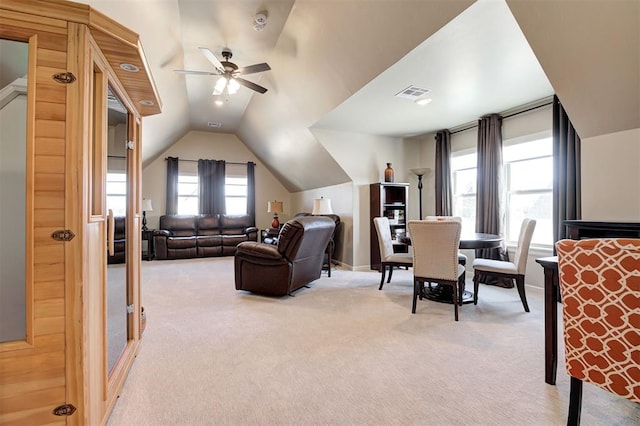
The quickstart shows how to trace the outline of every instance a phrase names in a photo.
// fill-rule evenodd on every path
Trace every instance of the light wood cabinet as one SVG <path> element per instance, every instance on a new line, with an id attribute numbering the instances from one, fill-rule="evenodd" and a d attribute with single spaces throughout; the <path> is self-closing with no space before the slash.
<path id="1" fill-rule="evenodd" d="M 86 5 L 58 0 L 3 0 L 0 4 L 0 38 L 28 43 L 26 158 L 25 267 L 26 330 L 24 339 L 0 342 L 0 424 L 105 424 L 140 345 L 141 161 L 140 152 L 141 117 L 161 112 L 161 103 L 144 58 L 138 35 Z M 126 134 L 128 149 L 126 161 L 127 185 L 127 262 L 123 270 L 127 285 L 126 297 L 132 311 L 126 321 L 126 343 L 121 356 L 108 369 L 107 332 L 107 206 L 106 202 L 107 140 L 107 87 L 112 88 L 127 110 Z M 55 415 L 54 409 L 73 405 L 76 411 L 69 415 Z M 135 73 L 127 72 L 119 66 L 123 63 L 132 64 L 140 70 Z"/>
<path id="2" fill-rule="evenodd" d="M 371 269 L 375 269 L 380 270 L 380 253 L 377 233 L 373 222 L 373 218 L 378 217 L 386 217 L 389 219 L 392 238 L 394 238 L 394 252 L 399 253 L 404 253 L 408 252 L 408 246 L 395 240 L 395 236 L 399 233 L 405 233 L 407 229 L 408 205 L 408 195 L 409 183 L 371 183 L 370 188 L 370 259 Z"/>

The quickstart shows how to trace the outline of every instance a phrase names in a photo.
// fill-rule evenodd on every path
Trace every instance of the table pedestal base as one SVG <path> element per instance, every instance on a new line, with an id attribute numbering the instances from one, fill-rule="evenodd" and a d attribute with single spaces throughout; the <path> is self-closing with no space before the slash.
<path id="1" fill-rule="evenodd" d="M 443 285 L 434 285 L 429 288 L 427 284 L 423 290 L 423 297 L 427 298 L 427 299 L 443 303 L 453 303 L 453 290 L 451 286 Z M 473 303 L 473 292 L 465 290 L 463 293 L 462 298 L 463 304 Z"/>

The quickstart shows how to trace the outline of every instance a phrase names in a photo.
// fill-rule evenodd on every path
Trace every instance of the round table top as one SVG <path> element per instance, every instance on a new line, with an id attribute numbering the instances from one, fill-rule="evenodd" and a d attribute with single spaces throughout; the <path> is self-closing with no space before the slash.
<path id="1" fill-rule="evenodd" d="M 495 248 L 500 246 L 503 239 L 502 237 L 496 234 L 478 233 L 464 233 L 461 235 L 459 249 L 472 249 Z"/>
<path id="2" fill-rule="evenodd" d="M 500 246 L 503 239 L 502 237 L 496 234 L 478 233 L 473 233 L 463 232 L 461 235 L 459 247 L 461 249 L 472 249 L 495 248 Z M 398 241 L 405 244 L 411 245 L 410 237 L 406 234 L 400 234 L 398 237 Z"/>

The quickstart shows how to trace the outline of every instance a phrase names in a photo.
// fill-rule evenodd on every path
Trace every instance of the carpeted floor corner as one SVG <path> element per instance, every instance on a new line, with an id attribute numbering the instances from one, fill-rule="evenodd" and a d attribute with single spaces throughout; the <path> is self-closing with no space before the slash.
<path id="1" fill-rule="evenodd" d="M 412 271 L 395 270 L 393 281 L 378 292 L 379 273 L 337 270 L 295 293 L 295 297 L 271 298 L 234 290 L 233 257 L 143 262 L 143 303 L 148 320 L 140 351 L 107 425 L 565 425 L 570 382 L 560 362 L 556 387 L 544 383 L 543 309 L 542 290 L 527 287 L 531 313 L 525 313 L 515 289 L 481 286 L 478 306 L 471 304 L 460 307 L 460 322 L 454 322 L 452 305 L 419 300 L 416 315 L 411 315 Z M 640 425 L 640 406 L 584 384 L 582 425 Z"/>

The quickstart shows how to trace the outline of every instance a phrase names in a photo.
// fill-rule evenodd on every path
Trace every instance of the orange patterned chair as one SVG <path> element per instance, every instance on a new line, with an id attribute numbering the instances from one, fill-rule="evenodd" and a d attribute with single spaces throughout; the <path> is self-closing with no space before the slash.
<path id="1" fill-rule="evenodd" d="M 562 295 L 566 367 L 571 379 L 568 425 L 577 425 L 580 421 L 582 382 L 585 381 L 640 404 L 640 239 L 613 239 L 561 240 L 556 243 L 558 259 L 560 286 Z"/>

